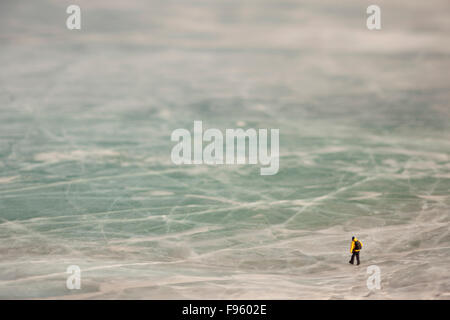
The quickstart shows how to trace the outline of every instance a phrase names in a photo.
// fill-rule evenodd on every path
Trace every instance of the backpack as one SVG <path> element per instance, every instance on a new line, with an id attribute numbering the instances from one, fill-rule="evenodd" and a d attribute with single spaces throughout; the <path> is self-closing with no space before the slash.
<path id="1" fill-rule="evenodd" d="M 360 242 L 358 239 L 356 242 L 355 240 L 354 250 L 361 250 L 362 247 Z"/>

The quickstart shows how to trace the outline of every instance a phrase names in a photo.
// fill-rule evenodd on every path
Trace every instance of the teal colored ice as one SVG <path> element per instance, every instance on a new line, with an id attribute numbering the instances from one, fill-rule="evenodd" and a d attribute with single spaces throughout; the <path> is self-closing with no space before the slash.
<path id="1" fill-rule="evenodd" d="M 33 1 L 1 1 L 0 15 L 0 298 L 159 299 L 205 298 L 210 299 L 378 299 L 383 298 L 450 299 L 450 243 L 449 224 L 450 202 L 450 49 L 447 1 L 401 5 L 382 0 L 382 30 L 369 32 L 365 25 L 367 4 L 359 1 L 189 1 L 77 1 L 82 11 L 82 30 L 66 30 L 65 4 L 47 0 Z M 173 165 L 171 133 L 178 128 L 192 129 L 194 120 L 201 120 L 205 128 L 275 128 L 280 130 L 280 169 L 275 176 L 260 176 L 260 165 Z M 348 265 L 351 236 L 355 235 L 364 242 L 360 267 Z M 380 266 L 382 289 L 371 291 L 366 287 L 368 265 Z M 67 266 L 76 265 L 81 268 L 81 290 L 67 290 Z"/>

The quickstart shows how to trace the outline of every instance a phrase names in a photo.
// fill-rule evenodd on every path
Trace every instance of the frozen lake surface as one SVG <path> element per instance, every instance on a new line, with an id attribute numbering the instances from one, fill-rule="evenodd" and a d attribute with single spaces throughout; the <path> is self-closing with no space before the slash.
<path id="1" fill-rule="evenodd" d="M 123 1 L 121 5 L 107 1 L 77 1 L 82 11 L 82 30 L 70 31 L 65 28 L 66 8 L 57 1 L 10 1 L 0 3 L 0 298 L 167 299 L 258 299 L 265 298 L 310 299 L 450 298 L 450 104 L 450 55 L 448 1 L 416 2 L 401 5 L 379 0 L 382 11 L 382 31 L 366 30 L 366 4 L 359 1 L 192 1 Z M 180 127 L 192 130 L 193 120 L 202 120 L 206 128 L 280 128 L 280 170 L 276 176 L 260 176 L 258 166 L 175 166 L 170 160 L 172 130 Z M 360 267 L 348 265 L 350 240 L 354 234 L 364 242 Z M 66 267 L 78 264 L 82 273 L 82 288 L 74 291 L 66 289 Z M 381 267 L 381 290 L 369 291 L 366 285 L 368 265 Z"/>

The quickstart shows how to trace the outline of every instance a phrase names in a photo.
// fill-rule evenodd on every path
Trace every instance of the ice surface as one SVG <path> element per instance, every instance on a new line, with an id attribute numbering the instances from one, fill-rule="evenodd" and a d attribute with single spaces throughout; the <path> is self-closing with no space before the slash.
<path id="1" fill-rule="evenodd" d="M 382 30 L 374 32 L 365 29 L 365 2 L 356 1 L 221 1 L 77 1 L 82 10 L 82 31 L 67 31 L 64 4 L 56 1 L 1 1 L 0 13 L 0 298 L 168 298 L 258 298 L 319 299 L 450 298 L 450 237 L 449 233 L 450 189 L 449 73 L 450 61 L 448 1 L 395 3 L 378 0 L 383 11 Z M 274 176 L 259 176 L 259 166 L 174 166 L 170 159 L 172 131 L 178 127 L 192 130 L 193 120 L 202 120 L 206 128 L 280 128 L 280 172 Z M 348 265 L 350 238 L 355 234 L 364 242 L 361 267 Z M 82 290 L 66 289 L 67 266 L 79 265 L 82 272 Z M 381 268 L 381 291 L 368 291 L 366 266 L 377 265 Z"/>

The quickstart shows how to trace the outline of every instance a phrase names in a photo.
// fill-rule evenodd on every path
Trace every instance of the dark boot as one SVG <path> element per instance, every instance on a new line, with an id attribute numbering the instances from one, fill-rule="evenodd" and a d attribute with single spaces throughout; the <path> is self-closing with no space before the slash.
<path id="1" fill-rule="evenodd" d="M 349 263 L 353 265 L 354 263 L 355 254 L 356 254 L 354 251 L 353 253 L 349 262 Z"/>

